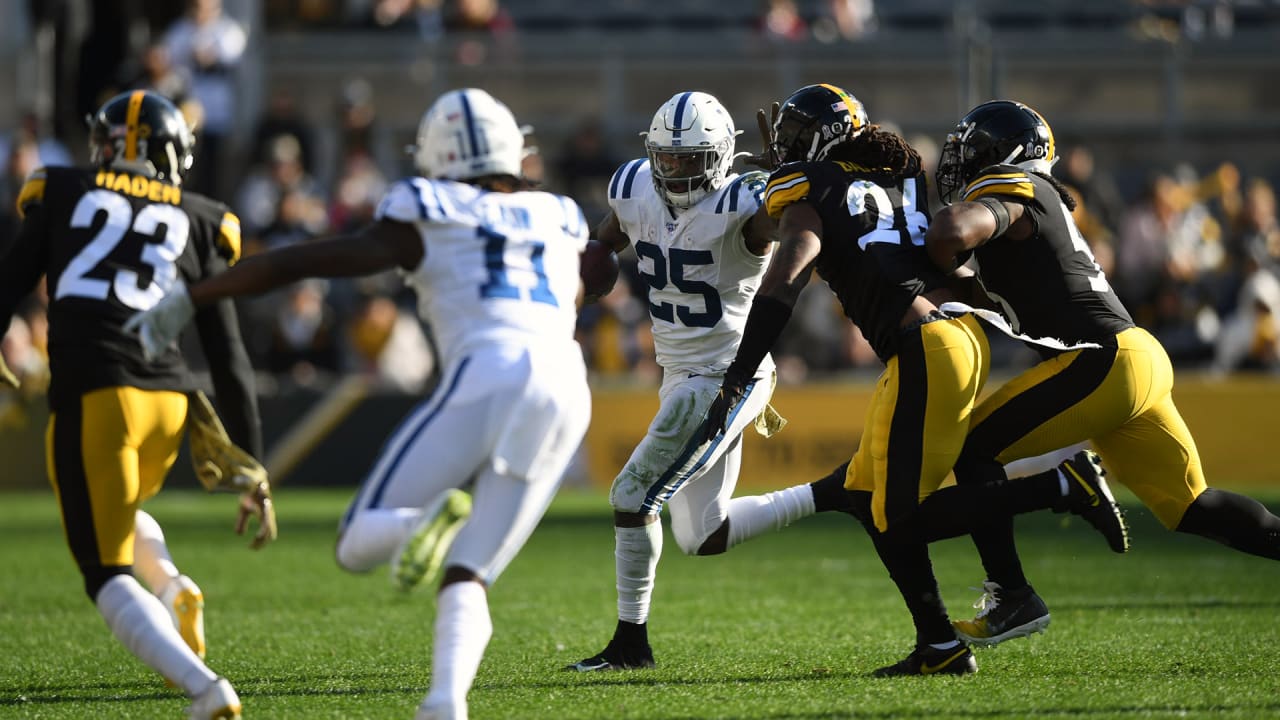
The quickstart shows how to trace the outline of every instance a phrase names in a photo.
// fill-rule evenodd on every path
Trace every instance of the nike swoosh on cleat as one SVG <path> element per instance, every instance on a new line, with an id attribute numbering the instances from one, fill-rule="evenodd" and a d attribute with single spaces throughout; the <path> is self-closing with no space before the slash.
<path id="1" fill-rule="evenodd" d="M 1081 475 L 1068 465 L 1066 468 L 1077 482 L 1085 491 L 1088 495 L 1090 501 L 1089 505 L 1094 508 L 1100 504 L 1100 500 L 1096 492 L 1086 483 Z"/>
<path id="2" fill-rule="evenodd" d="M 922 675 L 933 674 L 943 669 L 957 659 L 961 657 L 967 652 L 967 648 L 962 647 L 954 654 L 936 665 L 932 666 L 922 660 L 920 670 Z"/>

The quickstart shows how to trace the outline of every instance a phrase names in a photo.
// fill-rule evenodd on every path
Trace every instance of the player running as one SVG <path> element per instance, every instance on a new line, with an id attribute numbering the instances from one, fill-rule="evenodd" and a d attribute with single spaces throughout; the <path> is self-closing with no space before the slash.
<path id="1" fill-rule="evenodd" d="M 49 167 L 35 171 L 19 191 L 20 232 L 10 252 L 0 261 L 0 320 L 6 328 L 17 304 L 46 275 L 49 289 L 50 418 L 47 433 L 48 473 L 58 500 L 68 545 L 84 579 L 85 589 L 115 636 L 138 658 L 183 690 L 193 701 L 188 711 L 193 718 L 239 718 L 241 703 L 231 685 L 204 665 L 203 595 L 198 586 L 175 567 L 159 524 L 139 506 L 159 491 L 177 455 L 188 416 L 188 393 L 197 387 L 176 345 L 146 357 L 122 324 L 135 312 L 152 308 L 169 290 L 217 273 L 236 261 L 240 251 L 239 221 L 224 204 L 184 190 L 180 183 L 193 161 L 194 138 L 182 114 L 163 96 L 139 90 L 111 98 L 90 119 L 91 168 Z M 255 456 L 261 456 L 260 426 L 250 363 L 240 335 L 233 303 L 229 300 L 204 307 L 194 318 L 231 441 Z M 252 511 L 264 521 L 256 545 L 274 537 L 274 522 L 264 473 L 246 489 L 238 530 Z M 156 594 L 142 589 L 134 573 Z"/>

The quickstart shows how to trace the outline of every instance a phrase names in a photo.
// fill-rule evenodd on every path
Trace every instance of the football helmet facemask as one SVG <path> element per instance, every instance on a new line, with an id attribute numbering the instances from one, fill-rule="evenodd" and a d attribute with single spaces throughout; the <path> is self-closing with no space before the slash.
<path id="1" fill-rule="evenodd" d="M 472 88 L 449 91 L 440 96 L 424 114 L 419 125 L 416 145 L 412 148 L 417 169 L 425 177 L 464 181 L 487 176 L 504 175 L 518 178 L 522 176 L 522 160 L 526 154 L 524 133 L 507 107 L 484 90 Z"/>
<path id="2" fill-rule="evenodd" d="M 951 204 L 967 183 L 983 170 L 996 164 L 1013 164 L 1026 170 L 1048 174 L 1057 159 L 1053 134 L 1044 117 L 1028 106 L 1014 101 L 999 100 L 982 103 L 964 116 L 944 144 L 936 173 L 936 179 L 940 197 L 944 203 Z"/>
<path id="3" fill-rule="evenodd" d="M 165 97 L 151 91 L 135 90 L 112 97 L 95 113 L 88 117 L 91 161 L 102 167 L 137 173 L 180 185 L 183 176 L 192 167 L 195 142 L 193 133 L 181 111 Z"/>
<path id="4" fill-rule="evenodd" d="M 643 133 L 653 183 L 660 197 L 672 208 L 690 208 L 708 194 L 722 187 L 732 164 L 737 131 L 729 113 L 715 97 L 704 92 L 689 91 L 676 94 L 658 109 L 647 132 Z"/>
<path id="5" fill-rule="evenodd" d="M 819 84 L 803 87 L 795 92 L 782 103 L 773 127 L 774 151 L 779 163 L 806 161 L 821 161 L 827 158 L 832 149 L 861 135 L 870 124 L 863 104 L 848 92 L 834 85 Z"/>

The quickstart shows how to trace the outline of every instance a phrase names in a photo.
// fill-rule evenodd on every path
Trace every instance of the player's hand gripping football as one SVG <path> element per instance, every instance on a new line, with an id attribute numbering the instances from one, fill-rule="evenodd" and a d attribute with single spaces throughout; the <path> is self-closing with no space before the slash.
<path id="1" fill-rule="evenodd" d="M 747 154 L 743 156 L 744 163 L 762 168 L 767 172 L 771 172 L 779 165 L 773 144 L 773 128 L 779 114 L 780 106 L 779 102 L 772 102 L 771 113 L 768 117 L 763 109 L 757 109 L 757 122 L 763 148 L 759 154 Z"/>
<path id="2" fill-rule="evenodd" d="M 195 308 L 185 285 L 180 283 L 172 288 L 156 305 L 129 318 L 123 326 L 125 332 L 137 332 L 144 356 L 148 360 L 152 360 L 164 352 L 178 337 L 183 329 L 195 314 Z"/>
<path id="3" fill-rule="evenodd" d="M 720 388 L 715 399 L 708 410 L 704 436 L 702 442 L 709 442 L 726 431 L 728 415 L 741 399 L 745 391 L 746 383 L 727 375 Z"/>

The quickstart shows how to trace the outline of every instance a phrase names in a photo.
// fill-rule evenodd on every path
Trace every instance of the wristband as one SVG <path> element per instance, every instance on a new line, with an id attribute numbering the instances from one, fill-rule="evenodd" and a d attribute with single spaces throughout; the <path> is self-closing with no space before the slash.
<path id="1" fill-rule="evenodd" d="M 996 222 L 996 230 L 986 239 L 990 240 L 1000 236 L 1006 232 L 1010 225 L 1010 216 L 1008 210 L 1005 206 L 1003 201 L 992 197 L 983 197 L 975 201 L 984 206 L 992 213 Z"/>

